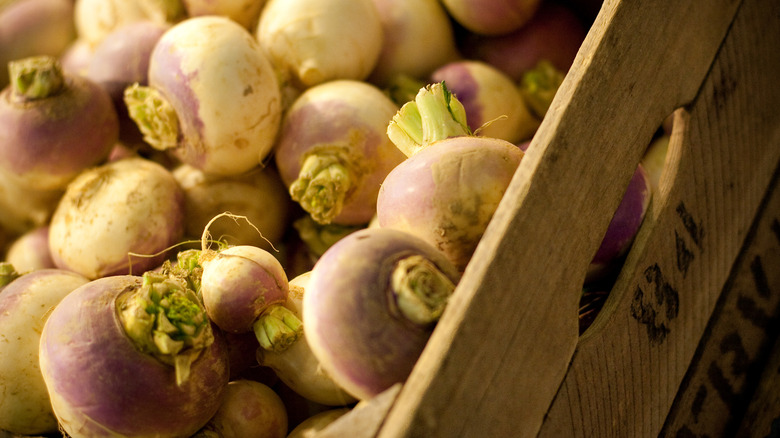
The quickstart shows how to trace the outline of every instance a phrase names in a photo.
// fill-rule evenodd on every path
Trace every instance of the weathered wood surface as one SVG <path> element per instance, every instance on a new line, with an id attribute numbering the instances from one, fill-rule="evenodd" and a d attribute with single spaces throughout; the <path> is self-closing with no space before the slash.
<path id="1" fill-rule="evenodd" d="M 348 428 L 349 416 L 339 426 L 352 437 L 559 436 L 651 436 L 658 435 L 779 159 L 780 122 L 774 83 L 780 71 L 774 61 L 765 50 L 777 41 L 765 27 L 777 14 L 776 1 L 744 0 L 707 2 L 658 0 L 638 2 L 606 1 L 460 284 L 422 357 L 391 406 L 386 397 L 377 411 L 389 410 L 388 415 L 372 417 L 380 432 L 364 427 Z M 577 311 L 585 271 L 629 179 L 658 126 L 666 116 L 679 107 L 662 191 L 656 198 L 605 310 L 581 340 L 578 336 Z"/>
<path id="2" fill-rule="evenodd" d="M 755 418 L 768 413 L 774 417 L 780 416 L 780 378 L 778 374 L 780 355 L 767 365 L 768 358 L 780 330 L 780 170 L 777 169 L 770 189 L 722 293 L 667 418 L 660 436 L 681 437 L 732 437 L 742 424 L 748 436 L 764 437 L 768 435 L 768 428 Z M 767 371 L 762 381 L 762 390 L 756 391 L 763 368 Z M 754 400 L 751 409 L 758 412 L 745 416 L 746 408 Z"/>
<path id="3" fill-rule="evenodd" d="M 676 112 L 663 183 L 617 283 L 601 313 L 581 341 L 563 384 L 548 414 L 540 436 L 648 437 L 658 435 L 748 232 L 780 158 L 780 89 L 776 82 L 780 74 L 780 59 L 774 53 L 780 42 L 777 0 L 745 0 L 695 101 Z M 665 429 L 671 435 L 684 430 L 682 424 Z"/>

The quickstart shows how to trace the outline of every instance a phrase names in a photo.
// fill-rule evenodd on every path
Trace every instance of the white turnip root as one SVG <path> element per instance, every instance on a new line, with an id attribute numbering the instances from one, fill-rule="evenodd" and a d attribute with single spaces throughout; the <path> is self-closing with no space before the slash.
<path id="1" fill-rule="evenodd" d="M 518 30 L 502 35 L 483 35 L 468 33 L 460 44 L 460 49 L 466 58 L 484 61 L 500 69 L 516 82 L 519 82 L 523 74 L 537 65 L 542 60 L 548 61 L 559 70 L 564 72 L 568 71 L 586 35 L 587 28 L 578 16 L 567 6 L 556 0 L 545 0 L 529 22 Z"/>
<path id="2" fill-rule="evenodd" d="M 0 6 L 0 90 L 9 84 L 9 73 L 6 65 L 11 61 L 29 57 L 45 55 L 59 57 L 76 37 L 76 31 L 73 20 L 74 8 L 72 0 L 17 0 L 4 7 Z"/>
<path id="3" fill-rule="evenodd" d="M 0 167 L 5 174 L 22 186 L 37 190 L 52 190 L 63 189 L 78 173 L 105 160 L 118 137 L 119 126 L 117 114 L 106 91 L 94 82 L 82 77 L 64 75 L 57 60 L 49 56 L 37 56 L 14 61 L 9 64 L 12 83 L 0 93 L 0 132 L 5 133 L 0 138 Z"/>
<path id="4" fill-rule="evenodd" d="M 196 294 L 174 278 L 148 272 L 142 276 L 110 276 L 91 281 L 68 294 L 51 313 L 43 329 L 39 349 L 40 368 L 49 393 L 53 409 L 63 431 L 70 436 L 136 436 L 181 437 L 190 436 L 206 424 L 219 408 L 228 382 L 229 369 L 227 349 L 220 332 L 213 329 Z"/>
<path id="5" fill-rule="evenodd" d="M 52 409 L 48 393 L 39 366 L 38 346 L 42 329 L 50 311 L 70 292 L 90 281 L 86 278 L 73 272 L 55 269 L 43 269 L 17 277 L 0 292 L 0 430 L 5 430 L 16 434 L 27 435 L 57 432 L 57 422 Z"/>
<path id="6" fill-rule="evenodd" d="M 292 344 L 282 351 L 272 351 L 264 349 L 257 349 L 257 361 L 261 365 L 271 368 L 287 387 L 306 399 L 325 406 L 336 406 L 347 405 L 357 400 L 335 383 L 331 377 L 321 366 L 317 358 L 313 353 L 306 339 L 306 332 L 305 327 L 303 333 Z M 291 310 L 295 316 L 302 320 L 303 298 L 310 279 L 311 271 L 296 276 L 290 281 L 288 298 L 284 306 Z"/>
<path id="7" fill-rule="evenodd" d="M 292 198 L 319 223 L 335 223 L 345 225 L 356 225 L 368 223 L 375 212 L 376 196 L 381 182 L 390 170 L 405 158 L 387 137 L 386 127 L 398 109 L 397 105 L 378 88 L 365 82 L 345 79 L 331 81 L 309 88 L 297 98 L 286 114 L 275 148 L 275 161 L 281 177 L 288 187 Z"/>
<path id="8" fill-rule="evenodd" d="M 149 20 L 161 23 L 173 23 L 177 22 L 185 17 L 185 12 L 180 0 L 74 0 L 74 6 L 73 19 L 78 37 L 93 47 L 100 43 L 106 36 L 125 25 L 138 21 L 145 21 Z"/>
<path id="9" fill-rule="evenodd" d="M 331 80 L 342 79 L 365 80 L 377 63 L 382 48 L 383 32 L 378 12 L 372 0 L 269 0 L 261 13 L 255 36 L 285 81 L 290 81 L 294 87 L 303 89 Z"/>
<path id="10" fill-rule="evenodd" d="M 544 0 L 442 0 L 443 4 L 451 16 L 463 27 L 474 33 L 484 35 L 499 35 L 506 34 L 521 28 L 529 22 L 542 4 Z"/>
<path id="11" fill-rule="evenodd" d="M 245 174 L 222 177 L 207 174 L 192 166 L 184 164 L 174 169 L 173 174 L 185 192 L 185 235 L 189 237 L 200 237 L 207 224 L 216 216 L 225 212 L 246 217 L 246 221 L 214 221 L 209 228 L 210 235 L 229 245 L 252 245 L 268 250 L 280 243 L 288 227 L 292 204 L 286 189 L 275 169 L 268 167 L 255 169 Z"/>
<path id="12" fill-rule="evenodd" d="M 45 269 L 56 268 L 49 249 L 49 228 L 47 224 L 33 229 L 21 235 L 12 242 L 9 246 L 4 260 L 12 264 L 18 271 L 24 273 L 41 269 Z"/>
<path id="13" fill-rule="evenodd" d="M 333 408 L 313 415 L 307 418 L 300 423 L 288 434 L 287 438 L 312 438 L 317 433 L 345 414 L 350 412 L 350 408 Z"/>
<path id="14" fill-rule="evenodd" d="M 193 438 L 286 438 L 288 430 L 288 414 L 282 399 L 272 388 L 260 382 L 246 379 L 238 379 L 228 383 L 223 401 L 219 409 L 203 429 L 193 436 Z"/>
<path id="15" fill-rule="evenodd" d="M 484 62 L 471 60 L 448 62 L 433 71 L 430 77 L 433 82 L 445 82 L 448 88 L 458 99 L 465 109 L 467 123 L 472 132 L 477 132 L 482 136 L 502 139 L 514 143 L 531 138 L 541 122 L 530 111 L 520 90 L 512 79 L 500 70 Z"/>
<path id="16" fill-rule="evenodd" d="M 218 1 L 208 0 L 181 0 L 188 16 L 190 17 L 210 15 L 218 15 L 225 16 L 233 20 L 250 31 L 254 31 L 261 11 L 267 0 L 222 0 Z"/>
<path id="17" fill-rule="evenodd" d="M 670 134 L 664 133 L 652 141 L 648 147 L 641 161 L 641 163 L 647 173 L 650 180 L 651 189 L 653 193 L 658 193 L 660 189 L 660 180 L 664 170 L 670 138 Z"/>
<path id="18" fill-rule="evenodd" d="M 459 279 L 458 271 L 441 252 L 426 242 L 410 234 L 397 230 L 382 228 L 369 228 L 352 233 L 340 240 L 327 250 L 314 266 L 303 299 L 303 319 L 307 341 L 322 367 L 340 387 L 360 400 L 369 399 L 396 383 L 405 381 L 417 360 Z"/>
<path id="19" fill-rule="evenodd" d="M 80 273 L 91 279 L 117 274 L 140 273 L 159 265 L 165 257 L 167 250 L 179 240 L 183 233 L 184 197 L 182 190 L 171 173 L 161 165 L 143 158 L 126 158 L 87 170 L 78 176 L 68 187 L 51 219 L 49 234 L 50 248 L 53 260 L 58 267 Z"/>
<path id="20" fill-rule="evenodd" d="M 142 136 L 138 128 L 130 118 L 124 100 L 124 92 L 125 88 L 135 83 L 146 86 L 149 67 L 149 58 L 157 42 L 164 32 L 169 28 L 171 24 L 147 20 L 143 20 L 126 24 L 111 32 L 98 44 L 93 49 L 85 72 L 85 76 L 102 86 L 108 93 L 111 98 L 118 115 L 120 124 L 119 139 L 124 143 L 131 146 L 142 142 Z"/>
<path id="21" fill-rule="evenodd" d="M 427 78 L 435 68 L 460 58 L 456 44 L 452 22 L 443 6 L 439 0 L 373 0 L 379 14 L 383 32 L 383 44 L 377 63 L 367 80 L 380 87 L 387 87 L 399 74 L 415 78 Z"/>
<path id="22" fill-rule="evenodd" d="M 260 165 L 271 151 L 281 118 L 281 103 L 280 88 L 273 68 L 257 42 L 247 30 L 228 18 L 220 16 L 201 16 L 187 19 L 171 27 L 158 41 L 149 61 L 148 86 L 133 85 L 125 90 L 125 101 L 130 115 L 144 135 L 145 141 L 157 149 L 169 151 L 183 162 L 211 174 L 223 176 L 240 174 Z"/>
<path id="23" fill-rule="evenodd" d="M 7 230 L 10 234 L 19 235 L 39 227 L 47 225 L 63 194 L 63 190 L 35 190 L 21 186 L 0 170 L 0 212 L 0 228 Z"/>
<path id="24" fill-rule="evenodd" d="M 461 270 L 465 268 L 514 174 L 524 154 L 519 147 L 504 140 L 470 135 L 463 107 L 441 82 L 422 88 L 415 100 L 404 105 L 388 128 L 388 135 L 409 157 L 389 173 L 382 184 L 377 201 L 377 220 L 380 228 L 395 228 L 418 236 L 441 251 Z"/>

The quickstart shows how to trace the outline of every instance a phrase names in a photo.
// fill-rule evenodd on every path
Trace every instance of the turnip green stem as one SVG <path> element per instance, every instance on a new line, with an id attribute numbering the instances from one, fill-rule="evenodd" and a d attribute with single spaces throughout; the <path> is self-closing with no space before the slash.
<path id="1" fill-rule="evenodd" d="M 543 60 L 538 63 L 536 67 L 523 74 L 519 85 L 521 93 L 529 107 L 537 118 L 543 118 L 548 110 L 554 97 L 564 78 L 565 74 L 548 61 Z"/>
<path id="2" fill-rule="evenodd" d="M 8 262 L 0 262 L 0 288 L 7 285 L 20 276 L 12 264 Z"/>
<path id="3" fill-rule="evenodd" d="M 420 255 L 413 255 L 402 259 L 398 261 L 392 273 L 391 282 L 392 288 L 395 294 L 398 307 L 402 314 L 413 323 L 424 326 L 438 321 L 451 295 L 455 288 L 455 284 L 437 267 L 431 261 Z"/>
<path id="4" fill-rule="evenodd" d="M 142 287 L 120 297 L 117 306 L 119 310 L 119 318 L 126 333 L 140 351 L 148 353 L 162 361 L 175 367 L 177 384 L 181 385 L 188 380 L 191 364 L 203 349 L 207 348 L 214 340 L 205 310 L 198 300 L 193 291 L 189 290 L 180 280 L 166 275 L 148 272 L 143 275 Z"/>
<path id="5" fill-rule="evenodd" d="M 331 246 L 346 235 L 365 227 L 336 224 L 322 224 L 318 223 L 309 216 L 303 216 L 293 222 L 293 226 L 301 239 L 314 256 L 319 257 Z"/>
<path id="6" fill-rule="evenodd" d="M 22 100 L 30 100 L 41 99 L 52 96 L 60 92 L 64 86 L 64 79 L 63 72 L 59 63 L 56 58 L 49 56 L 35 56 L 9 62 L 8 67 L 12 89 L 14 96 Z"/>
<path id="7" fill-rule="evenodd" d="M 349 171 L 337 152 L 325 152 L 314 152 L 305 158 L 298 177 L 291 185 L 289 191 L 292 199 L 299 203 L 303 209 L 307 211 L 316 222 L 325 224 L 330 223 L 342 210 L 346 195 L 352 185 L 352 179 Z"/>
<path id="8" fill-rule="evenodd" d="M 143 86 L 136 83 L 127 87 L 124 92 L 124 100 L 130 117 L 135 122 L 143 136 L 145 141 L 158 150 L 165 150 L 176 147 L 178 143 L 179 127 L 178 118 L 174 109 L 168 100 L 157 90 L 151 87 Z"/>
<path id="9" fill-rule="evenodd" d="M 291 311 L 281 305 L 272 305 L 258 319 L 254 325 L 254 332 L 262 348 L 270 351 L 281 352 L 288 348 L 302 335 L 303 329 L 301 320 Z"/>
<path id="10" fill-rule="evenodd" d="M 417 94 L 421 88 L 425 87 L 426 82 L 417 79 L 405 74 L 396 74 L 390 81 L 386 87 L 386 91 L 389 96 L 397 105 L 401 106 L 409 102 L 414 100 Z"/>
<path id="11" fill-rule="evenodd" d="M 414 100 L 403 105 L 390 122 L 387 129 L 387 133 L 391 141 L 407 156 L 411 156 L 431 143 L 451 137 L 473 134 L 467 125 L 465 109 L 462 104 L 447 88 L 443 81 L 425 86 L 419 90 Z"/>

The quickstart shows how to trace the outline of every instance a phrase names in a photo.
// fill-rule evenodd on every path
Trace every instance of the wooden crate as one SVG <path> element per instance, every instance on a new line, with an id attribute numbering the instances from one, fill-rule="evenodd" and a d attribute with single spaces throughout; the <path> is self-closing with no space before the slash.
<path id="1" fill-rule="evenodd" d="M 386 391 L 323 430 L 317 437 L 610 437 L 676 435 L 697 424 L 689 414 L 710 405 L 696 391 L 704 385 L 697 365 L 731 353 L 721 350 L 710 322 L 724 307 L 720 298 L 738 269 L 739 256 L 780 160 L 780 25 L 780 0 L 606 0 L 575 61 L 429 343 L 408 380 Z M 577 312 L 585 270 L 645 148 L 666 116 L 674 112 L 674 126 L 663 178 L 640 232 L 601 314 L 583 336 L 578 335 Z"/>

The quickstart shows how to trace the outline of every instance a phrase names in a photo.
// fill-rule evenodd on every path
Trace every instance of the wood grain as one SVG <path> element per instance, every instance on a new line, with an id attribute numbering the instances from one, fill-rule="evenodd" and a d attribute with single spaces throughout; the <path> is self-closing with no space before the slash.
<path id="1" fill-rule="evenodd" d="M 659 193 L 605 307 L 578 346 L 569 371 L 542 428 L 540 436 L 648 437 L 658 435 L 694 353 L 780 159 L 780 114 L 777 110 L 780 88 L 776 86 L 780 59 L 772 53 L 780 41 L 780 30 L 777 26 L 777 1 L 745 0 L 695 101 L 676 113 L 665 173 Z"/>

